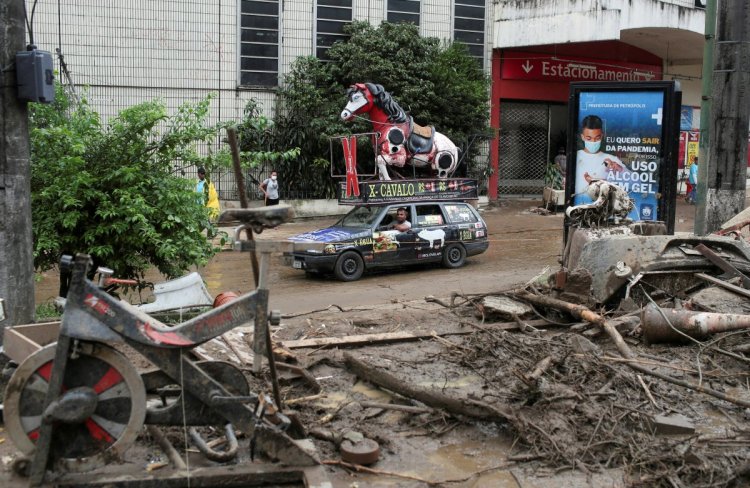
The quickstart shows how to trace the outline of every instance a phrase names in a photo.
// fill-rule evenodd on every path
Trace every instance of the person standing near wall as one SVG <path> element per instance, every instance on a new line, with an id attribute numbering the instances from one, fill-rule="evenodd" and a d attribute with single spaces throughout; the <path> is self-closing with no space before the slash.
<path id="1" fill-rule="evenodd" d="M 558 152 L 553 161 L 554 164 L 557 169 L 562 177 L 562 182 L 559 188 L 565 188 L 566 175 L 567 161 L 566 152 L 564 147 L 559 147 Z"/>
<path id="2" fill-rule="evenodd" d="M 212 222 L 218 218 L 220 211 L 220 205 L 217 192 L 213 184 L 206 177 L 206 169 L 200 166 L 197 171 L 198 177 L 198 181 L 194 190 L 200 195 L 200 202 L 208 208 L 209 208 L 209 217 Z"/>
<path id="3" fill-rule="evenodd" d="M 698 167 L 698 157 L 696 156 L 693 163 L 689 169 L 688 182 L 691 187 L 686 197 L 686 201 L 690 204 L 696 204 L 697 189 Z"/>
<path id="4" fill-rule="evenodd" d="M 278 205 L 279 201 L 279 184 L 277 180 L 277 173 L 274 169 L 271 173 L 270 177 L 265 180 L 260 184 L 260 188 L 263 192 L 265 196 L 265 202 L 266 206 Z"/>

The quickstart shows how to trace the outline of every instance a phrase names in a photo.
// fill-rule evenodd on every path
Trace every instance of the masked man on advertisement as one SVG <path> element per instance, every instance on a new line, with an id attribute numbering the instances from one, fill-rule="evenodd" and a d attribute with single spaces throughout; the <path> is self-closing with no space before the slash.
<path id="1" fill-rule="evenodd" d="M 609 173 L 629 171 L 621 160 L 615 156 L 601 151 L 601 144 L 604 136 L 602 119 L 596 115 L 588 115 L 581 121 L 581 138 L 584 144 L 584 148 L 577 151 L 575 193 L 574 204 L 587 203 L 591 201 L 585 193 L 591 181 L 599 179 L 606 180 Z"/>

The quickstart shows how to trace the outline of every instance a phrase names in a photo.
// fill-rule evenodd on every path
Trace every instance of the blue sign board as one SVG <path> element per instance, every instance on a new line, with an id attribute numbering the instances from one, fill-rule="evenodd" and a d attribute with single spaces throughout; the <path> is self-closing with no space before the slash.
<path id="1" fill-rule="evenodd" d="M 680 131 L 689 131 L 693 129 L 692 123 L 693 123 L 693 106 L 682 106 L 680 114 Z"/>
<path id="2" fill-rule="evenodd" d="M 573 204 L 577 205 L 593 201 L 586 193 L 590 181 L 603 179 L 616 184 L 627 191 L 636 204 L 628 217 L 634 220 L 659 220 L 657 196 L 660 192 L 660 171 L 662 148 L 664 94 L 660 91 L 602 91 L 588 92 L 582 91 L 579 96 L 577 137 L 578 149 L 576 153 L 575 182 Z"/>

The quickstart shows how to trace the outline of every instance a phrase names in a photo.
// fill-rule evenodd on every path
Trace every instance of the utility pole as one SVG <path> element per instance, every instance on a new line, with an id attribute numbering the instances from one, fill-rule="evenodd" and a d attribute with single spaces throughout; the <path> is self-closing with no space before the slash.
<path id="1" fill-rule="evenodd" d="M 35 313 L 33 251 L 31 220 L 31 205 L 28 118 L 26 103 L 17 99 L 15 60 L 15 52 L 25 50 L 24 0 L 1 0 L 0 5 L 0 248 L 0 296 L 5 302 L 6 320 L 0 323 L 0 333 L 4 327 L 33 322 Z"/>
<path id="2" fill-rule="evenodd" d="M 713 58 L 715 42 L 716 24 L 716 5 L 718 0 L 708 0 L 705 6 L 704 43 L 703 56 L 701 102 L 700 125 L 698 181 L 707 182 L 710 140 L 709 126 L 711 118 L 711 100 L 713 76 Z M 705 219 L 706 185 L 702 183 L 696 192 L 696 203 L 694 227 L 695 234 L 700 235 L 705 234 Z"/>
<path id="3" fill-rule="evenodd" d="M 712 78 L 711 104 L 709 128 L 710 140 L 707 157 L 699 161 L 698 206 L 696 213 L 695 233 L 699 235 L 707 234 L 719 229 L 721 225 L 745 208 L 747 161 L 747 144 L 750 115 L 750 8 L 750 2 L 743 0 L 721 0 L 719 4 Z"/>

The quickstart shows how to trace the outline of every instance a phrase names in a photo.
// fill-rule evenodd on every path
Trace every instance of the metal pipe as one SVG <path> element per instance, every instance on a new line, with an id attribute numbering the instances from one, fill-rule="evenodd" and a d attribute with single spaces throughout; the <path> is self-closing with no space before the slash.
<path id="1" fill-rule="evenodd" d="M 186 470 L 187 468 L 186 464 L 172 444 L 156 426 L 152 425 L 146 425 L 146 429 L 151 436 L 163 450 L 176 470 Z"/>
<path id="2" fill-rule="evenodd" d="M 690 340 L 686 336 L 696 339 L 703 339 L 713 334 L 742 329 L 750 329 L 750 315 L 701 312 L 682 309 L 667 309 L 661 308 L 654 304 L 649 304 L 642 310 L 641 321 L 641 328 L 647 343 L 669 342 Z"/>
<path id="3" fill-rule="evenodd" d="M 231 424 L 226 424 L 225 429 L 225 434 L 228 445 L 226 451 L 218 451 L 211 448 L 203 439 L 197 431 L 195 427 L 190 427 L 189 431 L 189 435 L 191 439 L 200 452 L 210 460 L 218 462 L 226 462 L 235 458 L 238 451 L 238 443 Z"/>

